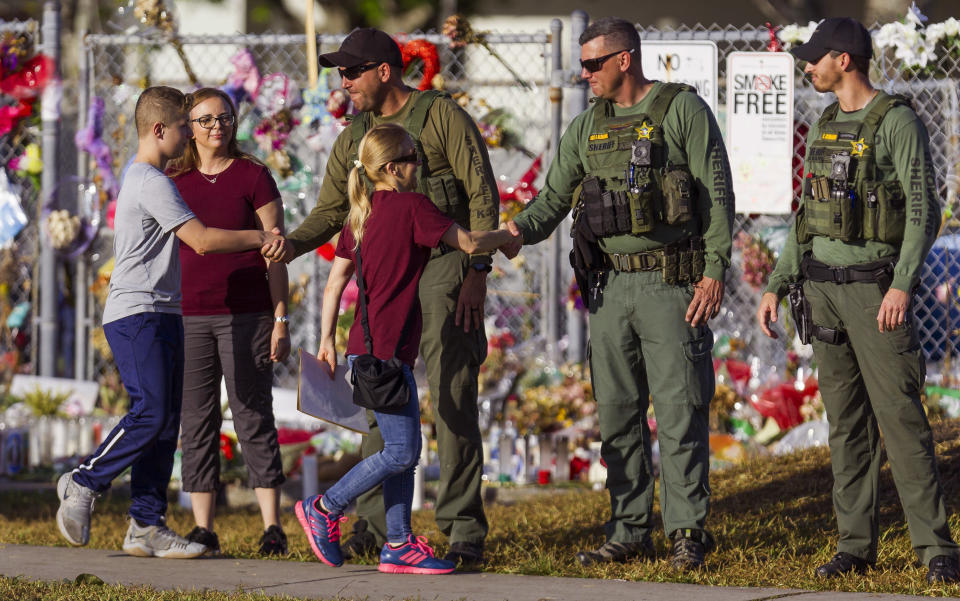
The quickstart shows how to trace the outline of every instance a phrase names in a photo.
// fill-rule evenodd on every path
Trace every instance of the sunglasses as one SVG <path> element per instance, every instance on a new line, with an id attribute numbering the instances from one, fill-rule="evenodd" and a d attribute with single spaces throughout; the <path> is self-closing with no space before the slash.
<path id="1" fill-rule="evenodd" d="M 347 68 L 339 68 L 338 70 L 342 79 L 354 80 L 367 71 L 377 68 L 382 63 L 369 63 L 365 64 L 357 65 Z"/>
<path id="2" fill-rule="evenodd" d="M 401 163 L 419 163 L 420 161 L 419 155 L 415 152 L 398 157 L 388 162 Z"/>
<path id="3" fill-rule="evenodd" d="M 581 59 L 580 62 L 582 68 L 591 73 L 594 73 L 600 70 L 605 62 L 609 59 L 623 52 L 633 53 L 635 49 L 625 49 L 602 56 L 589 59 Z"/>
<path id="4" fill-rule="evenodd" d="M 191 119 L 190 122 L 197 122 L 203 129 L 211 129 L 215 127 L 215 123 L 219 121 L 222 127 L 230 127 L 234 122 L 235 116 L 232 114 L 222 114 L 218 116 L 205 115 L 195 119 Z"/>

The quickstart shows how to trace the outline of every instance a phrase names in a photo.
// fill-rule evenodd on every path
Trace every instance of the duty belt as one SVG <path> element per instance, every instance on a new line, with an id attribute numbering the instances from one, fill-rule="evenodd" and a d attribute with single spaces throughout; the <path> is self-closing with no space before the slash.
<path id="1" fill-rule="evenodd" d="M 663 265 L 663 250 L 655 250 L 657 251 L 630 253 L 605 253 L 615 271 L 624 272 L 651 271 L 658 271 Z"/>
<path id="2" fill-rule="evenodd" d="M 832 282 L 838 284 L 843 284 L 857 282 L 870 282 L 877 283 L 882 293 L 886 293 L 892 283 L 892 273 L 897 257 L 886 258 L 873 262 L 850 266 L 831 266 L 816 260 L 807 254 L 801 262 L 801 271 L 805 279 L 816 282 Z"/>

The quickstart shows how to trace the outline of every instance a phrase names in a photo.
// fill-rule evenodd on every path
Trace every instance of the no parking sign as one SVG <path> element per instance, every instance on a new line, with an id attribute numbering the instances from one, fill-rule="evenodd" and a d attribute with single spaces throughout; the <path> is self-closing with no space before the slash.
<path id="1" fill-rule="evenodd" d="M 704 40 L 702 41 L 643 41 L 641 47 L 641 59 L 644 75 L 649 79 L 688 84 L 696 88 L 699 95 L 716 115 L 717 110 L 718 50 L 715 42 Z"/>

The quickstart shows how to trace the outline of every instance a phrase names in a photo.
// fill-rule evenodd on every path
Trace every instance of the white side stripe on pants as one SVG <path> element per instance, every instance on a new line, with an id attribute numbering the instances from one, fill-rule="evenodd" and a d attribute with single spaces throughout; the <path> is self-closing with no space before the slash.
<path id="1" fill-rule="evenodd" d="M 91 470 L 98 459 L 99 459 L 108 453 L 113 446 L 121 439 L 125 432 L 125 431 L 122 427 L 110 442 L 108 443 L 101 454 L 91 458 L 88 464 L 80 464 L 72 473 L 76 473 L 82 470 Z"/>

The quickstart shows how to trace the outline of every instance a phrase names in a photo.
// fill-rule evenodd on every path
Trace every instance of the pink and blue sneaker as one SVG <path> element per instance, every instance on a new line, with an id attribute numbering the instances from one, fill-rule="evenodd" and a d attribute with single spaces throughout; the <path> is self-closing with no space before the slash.
<path id="1" fill-rule="evenodd" d="M 311 548 L 320 561 L 332 567 L 339 567 L 344 563 L 339 541 L 341 537 L 340 523 L 346 520 L 345 516 L 331 519 L 328 515 L 319 509 L 320 495 L 314 495 L 302 501 L 298 501 L 295 506 L 296 516 L 308 538 Z"/>
<path id="2" fill-rule="evenodd" d="M 427 538 L 410 534 L 406 543 L 398 548 L 393 548 L 388 544 L 384 544 L 380 556 L 379 571 L 384 573 L 403 574 L 418 574 L 439 575 L 452 573 L 455 569 L 455 563 L 435 558 L 433 549 L 427 544 Z"/>

